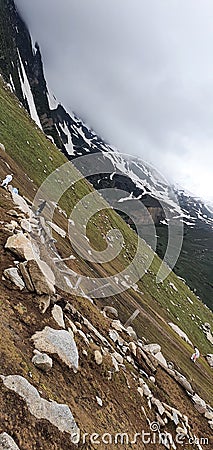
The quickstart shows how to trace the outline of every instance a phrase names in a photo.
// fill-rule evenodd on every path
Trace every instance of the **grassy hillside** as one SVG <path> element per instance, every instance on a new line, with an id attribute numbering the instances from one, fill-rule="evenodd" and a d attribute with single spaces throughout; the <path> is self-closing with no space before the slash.
<path id="1" fill-rule="evenodd" d="M 137 293 L 132 289 L 112 297 L 101 300 L 95 300 L 97 305 L 111 304 L 117 307 L 121 318 L 124 322 L 136 308 L 140 308 L 140 314 L 134 323 L 134 327 L 139 337 L 144 338 L 149 342 L 158 342 L 162 347 L 163 353 L 167 359 L 173 361 L 194 384 L 197 388 L 199 393 L 209 402 L 212 397 L 213 389 L 211 379 L 212 373 L 203 356 L 195 368 L 189 358 L 192 351 L 191 347 L 172 331 L 167 322 L 171 321 L 177 324 L 200 349 L 203 355 L 213 352 L 213 347 L 207 340 L 202 330 L 202 324 L 209 322 L 213 330 L 213 317 L 211 311 L 202 304 L 183 282 L 172 273 L 162 284 L 156 284 L 156 274 L 161 262 L 156 255 L 147 274 L 142 278 L 138 284 L 142 294 Z M 39 186 L 51 172 L 64 163 L 66 159 L 44 135 L 26 113 L 17 100 L 4 85 L 0 78 L 0 142 L 6 146 L 6 152 L 1 151 L 0 174 L 1 179 L 8 171 L 8 164 L 14 174 L 14 185 L 18 187 L 21 194 L 27 197 L 32 201 Z M 70 266 L 84 275 L 108 276 L 123 269 L 134 255 L 137 243 L 137 236 L 114 211 L 105 209 L 94 217 L 88 226 L 87 234 L 93 247 L 98 250 L 105 248 L 106 244 L 102 234 L 113 228 L 121 229 L 125 242 L 125 247 L 116 259 L 104 264 L 89 263 L 81 258 L 70 262 Z M 79 182 L 74 190 L 70 190 L 64 194 L 60 204 L 69 214 L 77 201 L 93 190 L 88 181 L 84 180 Z M 58 238 L 57 246 L 61 255 L 65 257 L 73 251 L 68 239 Z M 59 226 L 67 230 L 67 225 L 65 217 L 57 212 L 55 219 Z M 150 252 L 144 242 L 141 257 Z M 4 206 L 4 199 L 1 195 L 0 206 Z M 71 166 L 70 173 L 76 170 Z M 170 284 L 175 284 L 176 291 Z M 107 205 L 103 201 L 103 209 Z M 72 301 L 78 302 L 77 298 Z"/>

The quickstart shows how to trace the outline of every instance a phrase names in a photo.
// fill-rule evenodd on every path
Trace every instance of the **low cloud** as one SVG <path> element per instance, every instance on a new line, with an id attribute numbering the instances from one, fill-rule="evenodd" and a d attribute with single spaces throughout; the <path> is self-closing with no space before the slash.
<path id="1" fill-rule="evenodd" d="M 212 25 L 213 5 L 211 0 L 138 0 L 60 0 L 16 0 L 16 3 L 29 27 L 34 40 L 38 40 L 42 52 L 48 84 L 58 98 L 70 111 L 74 111 L 88 123 L 96 132 L 121 151 L 139 156 L 155 165 L 159 169 L 172 181 L 179 183 L 196 194 L 208 198 L 212 198 L 213 128 L 212 124 L 213 110 L 213 29 Z"/>

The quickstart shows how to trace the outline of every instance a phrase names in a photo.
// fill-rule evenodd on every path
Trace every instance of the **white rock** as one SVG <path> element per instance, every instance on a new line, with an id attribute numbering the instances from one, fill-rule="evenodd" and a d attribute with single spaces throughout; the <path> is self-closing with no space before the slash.
<path id="1" fill-rule="evenodd" d="M 177 325 L 173 323 L 169 323 L 170 327 L 183 339 L 192 346 L 193 346 L 192 342 L 191 342 L 186 333 L 181 330 Z"/>
<path id="2" fill-rule="evenodd" d="M 135 340 L 137 341 L 137 335 L 133 328 L 130 326 L 126 328 L 126 330 L 129 335 L 130 336 Z"/>
<path id="3" fill-rule="evenodd" d="M 211 368 L 212 366 L 213 368 L 213 354 L 207 354 L 206 359 L 207 361 Z"/>
<path id="4" fill-rule="evenodd" d="M 100 351 L 99 350 L 95 350 L 94 355 L 96 364 L 99 365 L 101 365 L 103 360 L 103 357 Z"/>
<path id="5" fill-rule="evenodd" d="M 49 221 L 47 221 L 47 224 L 58 234 L 62 237 L 65 238 L 66 236 L 66 232 L 61 228 L 54 223 Z"/>
<path id="6" fill-rule="evenodd" d="M 30 217 L 32 216 L 32 211 L 30 207 L 29 207 L 27 203 L 24 199 L 23 197 L 18 194 L 16 194 L 12 192 L 12 197 L 13 201 L 19 208 L 22 212 L 26 214 Z"/>
<path id="7" fill-rule="evenodd" d="M 5 269 L 3 273 L 4 277 L 14 284 L 21 290 L 22 290 L 25 288 L 25 284 L 23 280 L 19 274 L 17 268 L 7 268 L 9 269 Z"/>
<path id="8" fill-rule="evenodd" d="M 113 355 L 111 355 L 113 367 L 115 368 L 115 372 L 119 372 L 119 367 L 118 363 L 116 359 Z"/>
<path id="9" fill-rule="evenodd" d="M 148 352 L 153 354 L 154 355 L 160 352 L 161 350 L 161 346 L 158 344 L 148 344 L 143 346 L 143 350 L 147 351 Z"/>
<path id="10" fill-rule="evenodd" d="M 4 432 L 0 434 L 0 450 L 20 450 L 19 448 L 14 441 L 11 436 L 8 435 L 8 434 Z"/>
<path id="11" fill-rule="evenodd" d="M 116 360 L 119 364 L 123 364 L 123 360 L 124 362 L 123 357 L 123 356 L 118 353 L 119 352 L 114 352 L 112 355 Z"/>
<path id="12" fill-rule="evenodd" d="M 25 231 L 30 233 L 32 230 L 32 226 L 29 220 L 25 219 L 24 218 L 21 222 L 21 228 Z"/>
<path id="13" fill-rule="evenodd" d="M 1 142 L 0 144 L 0 149 L 4 151 L 5 151 L 5 147 Z"/>
<path id="14" fill-rule="evenodd" d="M 156 381 L 154 376 L 150 376 L 149 379 L 153 384 L 155 384 L 155 380 Z"/>
<path id="15" fill-rule="evenodd" d="M 51 269 L 46 262 L 45 262 L 38 258 L 39 259 L 35 260 L 31 259 L 32 260 L 27 261 L 26 268 L 29 274 L 35 289 L 38 295 L 47 294 L 55 294 L 55 278 L 54 274 Z"/>
<path id="16" fill-rule="evenodd" d="M 30 260 L 38 257 L 39 252 L 36 246 L 28 239 L 26 235 L 22 233 L 19 233 L 9 237 L 5 245 L 5 248 L 8 249 L 20 258 L 26 260 Z"/>
<path id="17" fill-rule="evenodd" d="M 65 329 L 65 325 L 63 313 L 62 308 L 58 305 L 55 304 L 52 310 L 52 315 L 54 319 L 56 322 L 60 327 Z"/>
<path id="18" fill-rule="evenodd" d="M 96 400 L 99 406 L 102 407 L 103 405 L 102 399 L 100 397 L 96 396 Z"/>
<path id="19" fill-rule="evenodd" d="M 62 432 L 66 432 L 72 435 L 75 433 L 79 436 L 79 429 L 76 424 L 72 414 L 68 406 L 64 404 L 60 404 L 53 401 L 48 401 L 45 399 L 41 398 L 36 388 L 32 385 L 24 378 L 18 375 L 11 375 L 5 377 L 1 376 L 4 384 L 7 388 L 15 392 L 24 399 L 31 414 L 38 419 L 44 419 L 48 421 L 56 427 Z"/>
<path id="20" fill-rule="evenodd" d="M 118 331 L 123 331 L 123 330 L 127 331 L 126 330 L 121 323 L 120 320 L 113 320 L 111 323 L 111 327 Z"/>
<path id="21" fill-rule="evenodd" d="M 31 337 L 37 350 L 41 352 L 46 352 L 52 354 L 57 354 L 62 361 L 69 367 L 76 371 L 78 370 L 78 352 L 76 344 L 74 339 L 68 331 L 62 330 L 55 330 L 47 326 L 42 330 L 44 331 L 37 332 Z"/>
<path id="22" fill-rule="evenodd" d="M 137 348 L 136 344 L 134 342 L 130 342 L 129 344 L 129 348 L 131 352 L 134 356 L 136 356 Z"/>
<path id="23" fill-rule="evenodd" d="M 53 363 L 52 358 L 50 358 L 47 354 L 43 353 L 41 353 L 35 350 L 34 352 L 36 352 L 32 359 L 32 363 L 37 367 L 45 372 L 47 372 L 50 370 L 51 370 Z"/>
<path id="24" fill-rule="evenodd" d="M 167 367 L 167 363 L 165 358 L 161 352 L 159 352 L 155 354 L 154 353 L 154 357 L 166 367 Z"/>

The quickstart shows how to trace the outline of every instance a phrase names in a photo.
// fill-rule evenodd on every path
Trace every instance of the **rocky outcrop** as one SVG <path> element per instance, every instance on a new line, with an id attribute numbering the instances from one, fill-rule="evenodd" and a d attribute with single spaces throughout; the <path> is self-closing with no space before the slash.
<path id="1" fill-rule="evenodd" d="M 68 406 L 63 404 L 56 403 L 54 400 L 50 402 L 45 399 L 41 398 L 36 388 L 31 384 L 23 377 L 18 375 L 11 375 L 7 376 L 1 376 L 2 381 L 7 388 L 15 392 L 24 399 L 31 414 L 35 416 L 38 419 L 45 419 L 55 426 L 62 432 L 66 432 L 73 436 L 72 434 L 79 435 L 79 429 Z M 76 444 L 76 438 L 75 441 Z"/>
<path id="2" fill-rule="evenodd" d="M 37 350 L 41 352 L 46 352 L 52 354 L 57 354 L 62 361 L 70 368 L 71 368 L 76 372 L 78 369 L 78 352 L 76 344 L 74 339 L 72 335 L 68 331 L 62 330 L 55 330 L 47 326 L 42 330 L 44 331 L 37 332 L 31 337 Z"/>

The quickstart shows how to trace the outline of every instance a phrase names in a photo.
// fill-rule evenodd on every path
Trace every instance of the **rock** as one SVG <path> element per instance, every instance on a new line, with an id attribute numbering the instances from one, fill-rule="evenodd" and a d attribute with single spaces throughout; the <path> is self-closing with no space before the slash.
<path id="1" fill-rule="evenodd" d="M 212 366 L 213 368 L 213 354 L 207 354 L 206 359 L 207 361 L 211 368 Z"/>
<path id="2" fill-rule="evenodd" d="M 47 224 L 58 234 L 62 237 L 64 238 L 66 237 L 66 233 L 65 230 L 64 230 L 56 225 L 55 223 L 48 221 L 47 220 Z"/>
<path id="3" fill-rule="evenodd" d="M 54 286 L 55 282 L 55 278 L 54 274 L 48 265 L 43 261 L 39 259 L 35 260 L 31 260 L 27 261 L 26 267 L 28 271 L 36 292 L 36 293 L 40 295 L 45 294 L 50 294 L 50 295 L 55 293 L 55 288 Z"/>
<path id="4" fill-rule="evenodd" d="M 44 314 L 50 305 L 51 301 L 51 297 L 48 295 L 41 295 L 43 296 L 39 296 L 38 301 L 39 308 L 42 314 Z"/>
<path id="5" fill-rule="evenodd" d="M 119 331 L 123 331 L 124 329 L 123 325 L 121 324 L 120 320 L 113 320 L 111 324 L 111 327 L 116 330 Z"/>
<path id="6" fill-rule="evenodd" d="M 208 421 L 208 423 L 211 429 L 213 430 L 213 421 Z"/>
<path id="7" fill-rule="evenodd" d="M 42 370 L 42 371 L 47 372 L 50 370 L 51 370 L 53 362 L 52 359 L 47 354 L 38 352 L 36 349 L 34 352 L 35 354 L 32 359 L 32 363 L 37 367 Z"/>
<path id="8" fill-rule="evenodd" d="M 181 330 L 177 325 L 173 323 L 169 323 L 170 327 L 183 339 L 192 346 L 193 346 L 192 342 L 190 340 L 186 334 L 186 333 Z"/>
<path id="9" fill-rule="evenodd" d="M 205 323 L 204 324 L 204 328 L 209 331 L 211 330 L 211 325 L 207 322 Z"/>
<path id="10" fill-rule="evenodd" d="M 213 346 L 213 336 L 211 332 L 212 331 L 207 331 L 206 333 L 206 337 L 209 341 L 209 343 L 210 341 Z"/>
<path id="11" fill-rule="evenodd" d="M 17 229 L 15 228 L 19 228 L 19 226 L 17 222 L 13 220 L 10 221 L 12 222 L 5 224 L 4 229 L 5 229 L 13 233 L 15 233 L 13 232 Z"/>
<path id="12" fill-rule="evenodd" d="M 102 399 L 100 397 L 96 396 L 96 400 L 99 406 L 102 407 L 103 405 Z"/>
<path id="13" fill-rule="evenodd" d="M 78 369 L 78 352 L 76 344 L 74 339 L 68 331 L 62 330 L 55 330 L 47 326 L 42 330 L 44 331 L 37 332 L 31 337 L 37 350 L 41 352 L 46 352 L 52 354 L 57 354 L 62 361 L 70 368 L 71 368 L 76 372 Z"/>
<path id="14" fill-rule="evenodd" d="M 179 375 L 177 378 L 177 382 L 188 392 L 193 395 L 194 391 L 191 385 L 188 381 L 184 376 Z"/>
<path id="15" fill-rule="evenodd" d="M 148 344 L 143 346 L 143 350 L 152 354 L 155 355 L 160 352 L 161 352 L 161 346 L 158 344 Z"/>
<path id="16" fill-rule="evenodd" d="M 36 246 L 28 239 L 26 235 L 22 233 L 19 233 L 9 237 L 5 245 L 5 248 L 8 249 L 17 256 L 21 259 L 27 260 L 31 260 L 38 257 L 39 252 Z"/>
<path id="17" fill-rule="evenodd" d="M 103 360 L 103 358 L 102 353 L 98 350 L 97 349 L 94 353 L 95 361 L 97 365 L 101 365 Z"/>
<path id="18" fill-rule="evenodd" d="M 32 224 L 28 221 L 30 220 L 24 219 L 22 219 L 21 222 L 21 226 L 22 230 L 30 233 L 31 231 L 32 233 Z"/>
<path id="19" fill-rule="evenodd" d="M 114 352 L 112 355 L 116 360 L 119 364 L 123 364 L 123 360 L 124 362 L 122 355 L 121 356 L 118 352 Z"/>
<path id="20" fill-rule="evenodd" d="M 139 380 L 140 384 L 141 389 L 142 387 L 143 393 L 146 397 L 151 397 L 152 395 L 151 391 L 148 386 L 141 377 Z"/>
<path id="21" fill-rule="evenodd" d="M 5 151 L 5 147 L 1 142 L 0 144 L 0 149 L 3 151 Z"/>
<path id="22" fill-rule="evenodd" d="M 0 434 L 0 450 L 20 450 L 19 448 L 14 441 L 7 433 L 4 432 Z"/>
<path id="23" fill-rule="evenodd" d="M 24 263 L 20 263 L 19 268 L 27 289 L 31 292 L 33 292 L 35 290 L 30 276 L 26 266 L 27 264 L 27 262 L 22 262 Z"/>
<path id="24" fill-rule="evenodd" d="M 116 343 L 116 342 L 120 345 L 122 345 L 124 342 L 125 341 L 121 338 L 116 330 L 111 330 L 110 328 L 109 333 L 109 335 L 112 340 Z"/>
<path id="25" fill-rule="evenodd" d="M 71 436 L 76 433 L 78 436 L 80 431 L 76 424 L 72 414 L 68 406 L 64 404 L 59 404 L 54 401 L 48 401 L 40 397 L 40 395 L 35 387 L 29 383 L 26 379 L 21 376 L 17 375 L 11 375 L 9 376 L 1 376 L 4 384 L 7 388 L 17 393 L 20 397 L 24 399 L 31 414 L 39 420 L 44 419 L 48 421 L 62 432 L 69 433 Z"/>
<path id="26" fill-rule="evenodd" d="M 126 330 L 129 335 L 130 336 L 134 339 L 133 340 L 137 341 L 138 337 L 137 339 L 137 335 L 133 328 L 130 326 L 129 325 L 126 329 Z"/>
<path id="27" fill-rule="evenodd" d="M 165 411 L 165 409 L 162 403 L 157 398 L 153 397 L 151 399 L 151 403 L 157 407 L 158 411 L 158 413 L 162 416 Z"/>
<path id="28" fill-rule="evenodd" d="M 207 404 L 207 409 L 205 413 L 205 418 L 207 418 L 209 420 L 213 421 L 213 411 L 211 408 L 210 410 Z"/>
<path id="29" fill-rule="evenodd" d="M 66 316 L 66 318 L 70 327 L 71 327 L 73 333 L 76 334 L 78 330 L 75 324 Z"/>
<path id="30" fill-rule="evenodd" d="M 12 192 L 12 197 L 14 204 L 18 206 L 18 207 L 22 212 L 26 214 L 30 217 L 31 217 L 32 213 L 32 211 L 30 207 L 28 205 L 26 201 L 23 197 L 18 194 Z"/>
<path id="31" fill-rule="evenodd" d="M 136 354 L 136 362 L 140 368 L 146 372 L 151 376 L 154 371 L 155 373 L 158 365 L 158 362 L 154 356 L 150 353 L 150 354 L 145 353 L 140 347 L 137 347 Z"/>
<path id="32" fill-rule="evenodd" d="M 115 368 L 115 372 L 119 372 L 119 367 L 117 359 L 113 356 L 113 353 L 111 356 L 113 367 Z"/>
<path id="33" fill-rule="evenodd" d="M 5 278 L 6 279 L 13 283 L 13 284 L 19 288 L 19 290 L 23 290 L 25 288 L 25 284 L 23 280 L 19 274 L 17 268 L 9 268 L 4 270 L 3 274 Z"/>
<path id="34" fill-rule="evenodd" d="M 105 306 L 103 309 L 103 312 L 106 313 L 107 317 L 112 318 L 116 318 L 118 317 L 118 313 L 117 309 L 116 309 L 113 307 L 109 306 Z"/>
<path id="35" fill-rule="evenodd" d="M 156 381 L 154 376 L 150 376 L 149 379 L 153 384 L 155 384 L 155 380 Z"/>
<path id="36" fill-rule="evenodd" d="M 12 209 L 8 211 L 7 214 L 13 217 L 19 217 L 20 215 L 16 210 Z"/>
<path id="37" fill-rule="evenodd" d="M 194 394 L 192 398 L 192 400 L 194 403 L 195 408 L 197 409 L 199 413 L 204 414 L 207 412 L 206 404 L 204 400 L 196 394 Z"/>
<path id="38" fill-rule="evenodd" d="M 154 356 L 163 366 L 167 367 L 167 363 L 166 360 L 161 352 L 157 352 Z"/>
<path id="39" fill-rule="evenodd" d="M 54 319 L 56 322 L 60 327 L 65 329 L 65 325 L 64 320 L 62 308 L 58 305 L 54 305 L 53 309 L 52 310 L 52 315 Z"/>
<path id="40" fill-rule="evenodd" d="M 129 345 L 130 352 L 136 357 L 137 347 L 135 343 L 134 342 L 130 342 Z"/>

